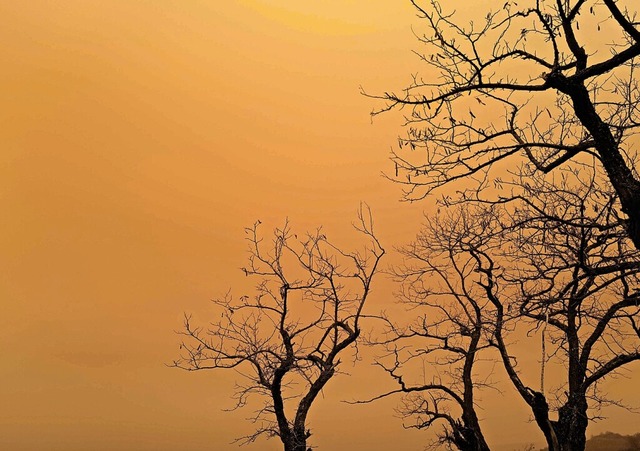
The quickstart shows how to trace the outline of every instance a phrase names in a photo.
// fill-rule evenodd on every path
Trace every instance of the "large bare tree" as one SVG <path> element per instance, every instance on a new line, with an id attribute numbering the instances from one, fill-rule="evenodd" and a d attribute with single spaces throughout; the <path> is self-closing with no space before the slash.
<path id="1" fill-rule="evenodd" d="M 513 208 L 506 222 L 507 241 L 502 245 L 503 254 L 494 258 L 485 255 L 485 261 L 478 269 L 485 279 L 482 284 L 488 298 L 498 311 L 494 337 L 507 372 L 520 396 L 530 405 L 535 419 L 547 440 L 550 450 L 584 450 L 588 422 L 601 406 L 615 401 L 600 390 L 600 384 L 640 358 L 640 253 L 630 241 L 619 213 L 620 205 L 618 197 L 599 178 L 589 164 L 584 167 L 559 171 L 557 179 L 551 181 L 541 178 L 525 186 L 520 208 Z M 527 387 L 510 357 L 502 336 L 503 324 L 508 321 L 520 321 L 541 331 L 548 347 L 542 357 L 542 370 L 547 359 L 559 362 L 564 369 L 564 381 L 552 389 L 557 419 L 551 420 L 548 400 L 543 391 L 544 372 L 539 392 Z M 517 288 L 511 295 L 500 292 L 499 286 Z M 495 268 L 501 264 L 509 268 L 501 273 Z M 513 320 L 506 308 L 515 311 Z"/>
<path id="2" fill-rule="evenodd" d="M 310 431 L 307 424 L 309 411 L 320 393 L 337 373 L 341 362 L 339 357 L 349 350 L 356 352 L 355 346 L 361 333 L 361 322 L 365 306 L 371 292 L 371 285 L 385 251 L 374 234 L 372 217 L 368 208 L 361 208 L 355 228 L 368 241 L 360 251 L 345 251 L 331 243 L 320 229 L 299 239 L 287 226 L 275 230 L 272 242 L 267 245 L 259 233 L 259 222 L 247 230 L 249 246 L 249 265 L 242 270 L 249 278 L 258 279 L 254 294 L 234 297 L 229 293 L 215 302 L 219 317 L 205 327 L 195 326 L 189 316 L 185 316 L 181 357 L 174 362 L 174 366 L 191 371 L 235 369 L 245 378 L 235 394 L 238 407 L 246 406 L 251 395 L 262 397 L 263 403 L 252 418 L 257 431 L 239 440 L 250 443 L 262 435 L 279 437 L 286 451 L 306 451 Z"/>
<path id="3" fill-rule="evenodd" d="M 528 406 L 551 451 L 584 451 L 587 425 L 601 406 L 615 402 L 599 389 L 602 382 L 640 359 L 640 255 L 628 238 L 624 225 L 620 220 L 618 199 L 606 182 L 601 182 L 590 164 L 579 169 L 561 168 L 551 176 L 530 180 L 525 175 L 514 190 L 518 195 L 484 202 L 479 196 L 473 203 L 463 202 L 431 218 L 414 243 L 402 249 L 408 262 L 397 270 L 404 283 L 402 299 L 414 309 L 424 309 L 419 321 L 407 327 L 389 326 L 392 363 L 383 365 L 399 384 L 398 392 L 411 393 L 410 399 L 423 399 L 422 404 L 413 403 L 407 414 L 428 419 L 422 423 L 428 426 L 443 418 L 448 422 L 448 442 L 462 450 L 487 450 L 475 408 L 474 389 L 490 382 L 478 362 L 480 355 L 500 360 L 515 390 Z M 541 334 L 544 345 L 539 372 L 518 366 L 517 352 L 511 343 L 515 337 L 539 341 Z M 429 383 L 408 384 L 400 372 L 416 358 L 424 361 L 431 376 Z M 544 368 L 550 365 L 563 369 L 561 381 L 544 390 Z M 467 439 L 457 440 L 463 431 Z"/>
<path id="4" fill-rule="evenodd" d="M 464 19 L 447 4 L 432 0 L 412 1 L 421 19 L 416 35 L 421 45 L 417 52 L 426 66 L 403 91 L 371 96 L 385 101 L 373 114 L 395 109 L 405 110 L 407 134 L 399 140 L 399 148 L 392 157 L 396 164 L 396 180 L 406 185 L 406 199 L 418 200 L 440 186 L 459 180 L 483 180 L 489 170 L 513 167 L 517 155 L 529 161 L 535 173 L 547 173 L 560 166 L 583 160 L 584 155 L 595 155 L 599 170 L 603 170 L 618 197 L 627 221 L 628 234 L 640 250 L 640 180 L 635 164 L 638 142 L 634 139 L 640 120 L 640 92 L 638 84 L 638 57 L 640 53 L 640 26 L 637 2 L 630 0 L 496 0 L 488 3 L 493 9 L 482 11 L 487 2 L 473 6 L 473 12 L 465 11 Z M 500 174 L 494 173 L 495 180 L 500 184 Z"/>

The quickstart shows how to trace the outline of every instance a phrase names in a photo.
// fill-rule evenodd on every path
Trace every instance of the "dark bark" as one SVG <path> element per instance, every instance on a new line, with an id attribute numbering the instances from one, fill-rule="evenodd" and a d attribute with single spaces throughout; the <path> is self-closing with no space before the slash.
<path id="1" fill-rule="evenodd" d="M 548 85 L 567 95 L 571 98 L 576 116 L 591 135 L 601 162 L 613 187 L 618 195 L 623 211 L 628 217 L 628 233 L 636 248 L 640 251 L 640 181 L 636 179 L 620 152 L 618 144 L 609 127 L 598 114 L 582 79 L 579 73 L 570 77 L 566 77 L 560 73 L 553 72 L 546 77 Z"/>
<path id="2" fill-rule="evenodd" d="M 569 396 L 569 400 L 559 409 L 558 416 L 558 421 L 554 423 L 559 444 L 559 450 L 564 451 L 581 451 L 585 449 L 586 443 L 586 430 L 588 425 L 587 408 L 588 408 L 585 394 L 581 393 L 574 393 Z"/>
<path id="3" fill-rule="evenodd" d="M 421 44 L 419 55 L 426 66 L 438 75 L 421 78 L 417 74 L 401 93 L 387 92 L 374 98 L 383 99 L 386 103 L 371 114 L 379 114 L 395 108 L 409 110 L 405 115 L 408 133 L 399 140 L 399 149 L 391 152 L 396 174 L 392 179 L 405 187 L 404 195 L 407 200 L 419 200 L 446 184 L 466 179 L 472 182 L 462 192 L 470 198 L 488 177 L 486 173 L 497 163 L 522 155 L 539 174 L 529 173 L 533 178 L 566 165 L 582 165 L 585 153 L 596 156 L 619 200 L 628 234 L 636 248 L 640 251 L 640 181 L 637 174 L 633 139 L 640 129 L 638 70 L 640 66 L 640 31 L 636 17 L 639 11 L 633 2 L 622 5 L 614 0 L 599 2 L 592 0 L 567 1 L 505 2 L 501 9 L 488 11 L 471 24 L 458 21 L 444 2 L 412 0 L 426 30 L 416 34 Z M 605 27 L 614 28 L 610 40 L 585 38 Z M 496 186 L 503 183 L 503 174 L 495 175 Z M 485 117 L 497 117 L 490 122 Z"/>
<path id="4" fill-rule="evenodd" d="M 284 451 L 306 451 L 311 448 L 308 448 L 306 442 L 311 433 L 305 432 L 301 434 L 293 434 L 288 437 L 286 441 L 283 439 Z"/>
<path id="5" fill-rule="evenodd" d="M 465 358 L 462 376 L 464 389 L 463 392 L 462 402 L 463 409 L 461 417 L 461 421 L 455 421 L 451 428 L 451 432 L 447 438 L 461 451 L 490 451 L 483 434 L 475 408 L 474 395 L 473 366 L 474 366 L 476 353 L 478 349 L 482 331 L 482 327 L 480 326 L 474 330 L 469 348 L 468 354 Z M 481 313 L 478 308 L 475 315 L 479 322 L 481 321 Z"/>

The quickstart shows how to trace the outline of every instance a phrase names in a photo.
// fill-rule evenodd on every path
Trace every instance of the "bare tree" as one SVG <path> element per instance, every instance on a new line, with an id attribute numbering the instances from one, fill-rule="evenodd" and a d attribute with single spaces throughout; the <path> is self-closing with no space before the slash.
<path id="1" fill-rule="evenodd" d="M 206 327 L 193 326 L 190 316 L 185 316 L 181 357 L 173 363 L 176 367 L 192 371 L 215 369 L 235 369 L 245 378 L 235 394 L 238 408 L 246 405 L 251 394 L 261 397 L 264 403 L 251 419 L 258 426 L 255 432 L 239 440 L 245 443 L 252 442 L 262 435 L 279 437 L 286 451 L 307 451 L 307 441 L 311 433 L 307 425 L 309 411 L 318 395 L 338 372 L 341 354 L 350 349 L 356 353 L 364 307 L 371 291 L 371 284 L 385 251 L 374 234 L 372 217 L 368 208 L 360 208 L 355 229 L 369 241 L 363 250 L 346 252 L 332 244 L 320 229 L 300 239 L 292 232 L 287 224 L 274 232 L 273 242 L 267 247 L 259 233 L 259 222 L 247 230 L 249 246 L 249 265 L 242 269 L 247 276 L 259 279 L 254 296 L 243 295 L 236 299 L 230 293 L 216 302 L 221 317 Z"/>
<path id="2" fill-rule="evenodd" d="M 379 316 L 384 325 L 383 334 L 372 342 L 384 346 L 385 352 L 376 362 L 397 382 L 398 388 L 362 402 L 368 402 L 399 393 L 404 395 L 398 411 L 408 422 L 409 427 L 421 429 L 442 425 L 443 430 L 434 446 L 465 451 L 488 451 L 489 447 L 482 432 L 476 408 L 476 393 L 479 388 L 491 387 L 490 375 L 482 375 L 476 368 L 482 353 L 492 346 L 487 338 L 488 326 L 493 320 L 495 310 L 474 277 L 477 264 L 472 254 L 464 249 L 490 246 L 491 229 L 498 226 L 486 216 L 471 217 L 461 210 L 428 218 L 425 227 L 411 244 L 399 249 L 404 259 L 404 264 L 394 269 L 394 278 L 402 284 L 398 299 L 417 316 L 409 325 L 403 325 L 386 315 Z"/>
<path id="3" fill-rule="evenodd" d="M 396 165 L 396 180 L 406 185 L 405 197 L 411 200 L 420 199 L 438 187 L 459 180 L 482 180 L 490 170 L 504 168 L 500 163 L 509 161 L 512 168 L 514 156 L 524 157 L 538 173 L 546 173 L 588 155 L 595 156 L 613 188 L 628 219 L 628 231 L 636 247 L 640 249 L 640 179 L 635 166 L 637 140 L 632 139 L 639 126 L 640 94 L 637 75 L 640 50 L 640 26 L 637 2 L 620 0 L 496 0 L 494 9 L 477 15 L 476 19 L 464 24 L 454 12 L 446 12 L 440 2 L 411 0 L 425 29 L 416 34 L 423 47 L 417 52 L 426 66 L 425 77 L 417 75 L 402 93 L 388 92 L 374 97 L 386 102 L 373 115 L 393 109 L 404 109 L 408 131 L 405 137 L 399 139 L 399 149 L 391 155 Z"/>
<path id="4" fill-rule="evenodd" d="M 584 450 L 590 412 L 615 401 L 599 390 L 599 384 L 606 378 L 613 376 L 630 363 L 640 359 L 640 255 L 630 241 L 618 213 L 620 207 L 616 194 L 599 182 L 596 174 L 588 166 L 572 171 L 561 171 L 562 176 L 554 183 L 542 180 L 527 186 L 522 208 L 513 211 L 502 258 L 512 269 L 503 273 L 499 282 L 491 265 L 478 269 L 486 276 L 485 292 L 498 311 L 495 338 L 505 367 L 516 389 L 529 405 L 552 450 Z M 564 383 L 554 389 L 553 394 L 557 401 L 557 420 L 550 421 L 542 379 L 540 392 L 525 386 L 509 355 L 501 334 L 503 321 L 508 321 L 504 311 L 504 305 L 517 309 L 517 319 L 546 334 L 551 358 L 559 360 L 566 370 Z M 517 287 L 513 301 L 504 301 L 496 287 L 497 283 Z M 543 364 L 548 357 L 545 352 Z"/>
<path id="5" fill-rule="evenodd" d="M 418 328 L 410 326 L 409 333 L 396 327 L 388 342 L 397 345 L 411 336 L 427 339 L 428 343 L 394 365 L 385 367 L 400 384 L 400 391 L 417 391 L 428 394 L 434 391 L 433 384 L 413 385 L 410 390 L 398 375 L 400 368 L 413 358 L 435 353 L 459 355 L 449 360 L 429 360 L 435 373 L 455 362 L 463 367 L 456 372 L 447 371 L 448 378 L 457 377 L 457 381 L 444 383 L 448 398 L 465 400 L 474 387 L 487 384 L 486 378 L 474 363 L 473 355 L 495 349 L 515 390 L 527 404 L 550 449 L 567 451 L 584 450 L 588 423 L 604 404 L 617 403 L 599 390 L 600 383 L 640 359 L 640 256 L 628 237 L 618 212 L 618 197 L 599 181 L 590 164 L 578 170 L 559 169 L 555 177 L 542 177 L 529 182 L 521 180 L 515 196 L 484 202 L 479 198 L 444 210 L 440 218 L 431 219 L 416 241 L 404 251 L 410 262 L 399 270 L 405 281 L 404 299 L 427 310 Z M 537 340 L 542 334 L 545 347 L 539 376 L 518 366 L 511 341 L 525 332 Z M 544 393 L 544 367 L 553 363 L 565 369 L 563 382 Z M 463 424 L 479 437 L 481 433 L 473 401 L 460 403 Z M 420 406 L 411 413 L 436 418 L 436 410 Z M 451 440 L 460 449 L 486 449 L 480 446 L 466 448 Z M 465 371 L 465 366 L 474 366 L 475 372 Z M 539 379 L 540 387 L 532 388 Z"/>

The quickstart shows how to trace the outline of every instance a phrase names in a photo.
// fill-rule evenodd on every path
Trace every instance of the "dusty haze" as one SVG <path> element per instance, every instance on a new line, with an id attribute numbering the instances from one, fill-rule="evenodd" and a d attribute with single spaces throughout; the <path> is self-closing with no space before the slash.
<path id="1" fill-rule="evenodd" d="M 205 323 L 211 298 L 246 283 L 240 269 L 246 255 L 243 228 L 259 218 L 269 229 L 288 218 L 298 232 L 324 224 L 328 235 L 345 240 L 360 201 L 367 201 L 373 209 L 380 238 L 388 249 L 412 239 L 428 204 L 401 204 L 399 189 L 379 175 L 394 168 L 386 157 L 400 130 L 400 117 L 391 114 L 371 122 L 368 114 L 375 104 L 359 94 L 359 84 L 374 92 L 403 87 L 421 66 L 411 51 L 416 45 L 410 26 L 420 26 L 408 2 L 391 1 L 157 0 L 67 0 L 62 2 L 0 0 L 0 135 L 2 146 L 0 165 L 0 355 L 0 448 L 10 450 L 235 450 L 230 440 L 252 429 L 243 420 L 250 412 L 227 413 L 234 373 L 188 373 L 165 367 L 177 355 L 178 339 L 172 331 L 179 328 L 183 310 Z M 394 401 L 365 406 L 348 406 L 339 401 L 374 394 L 386 381 L 366 360 L 347 377 L 333 380 L 311 413 L 312 443 L 325 450 L 370 449 L 422 450 L 428 434 L 403 430 L 392 409 Z M 541 436 L 526 421 L 527 411 L 505 386 L 505 396 L 483 397 L 488 437 L 495 444 L 540 442 Z M 591 426 L 589 434 L 607 430 L 632 434 L 639 417 L 611 409 L 611 420 Z M 369 308 L 374 312 L 393 303 L 390 284 L 379 278 Z M 640 405 L 636 377 L 613 388 L 621 396 Z M 272 439 L 245 449 L 280 449 L 280 444 Z"/>

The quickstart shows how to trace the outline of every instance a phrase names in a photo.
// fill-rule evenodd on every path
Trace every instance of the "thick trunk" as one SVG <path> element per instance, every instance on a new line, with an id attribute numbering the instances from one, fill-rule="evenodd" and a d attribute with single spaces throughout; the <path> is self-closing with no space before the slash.
<path id="1" fill-rule="evenodd" d="M 292 434 L 287 441 L 283 441 L 284 447 L 284 451 L 306 451 L 308 450 L 306 442 L 306 435 L 298 436 Z"/>
<path id="2" fill-rule="evenodd" d="M 515 369 L 510 357 L 507 351 L 502 334 L 502 330 L 504 322 L 504 309 L 502 305 L 489 289 L 487 289 L 487 295 L 496 308 L 496 324 L 495 337 L 502 361 L 509 377 L 514 386 L 522 398 L 530 406 L 536 422 L 545 437 L 549 451 L 559 451 L 558 443 L 552 423 L 549 418 L 549 407 L 544 394 L 533 390 L 524 385 Z"/>
<path id="3" fill-rule="evenodd" d="M 544 394 L 536 391 L 530 391 L 527 401 L 531 408 L 536 422 L 543 433 L 544 434 L 547 445 L 549 451 L 560 451 L 559 442 L 553 422 L 549 418 L 549 407 Z"/>
<path id="4" fill-rule="evenodd" d="M 475 410 L 474 395 L 473 369 L 477 348 L 482 335 L 481 318 L 481 313 L 479 309 L 476 309 L 476 325 L 471 336 L 471 341 L 463 369 L 463 382 L 464 386 L 462 423 L 457 423 L 453 430 L 451 436 L 451 440 L 457 446 L 460 451 L 489 451 L 489 448 L 482 433 L 477 415 Z"/>
<path id="5" fill-rule="evenodd" d="M 548 451 L 584 451 L 586 444 L 586 430 L 588 425 L 586 396 L 582 395 L 574 395 L 559 409 L 559 421 L 550 421 L 548 415 L 548 405 L 542 393 L 534 392 L 532 408 L 536 421 L 543 432 L 547 442 Z"/>
<path id="6" fill-rule="evenodd" d="M 490 450 L 481 432 L 476 418 L 475 424 L 471 425 L 465 424 L 458 424 L 451 432 L 449 439 L 460 451 L 488 451 Z"/>
<path id="7" fill-rule="evenodd" d="M 565 405 L 560 408 L 559 413 L 559 419 L 555 426 L 561 451 L 584 451 L 586 444 L 586 430 L 588 425 L 586 396 L 582 395 L 574 395 L 573 399 L 569 399 Z"/>
<path id="8" fill-rule="evenodd" d="M 582 87 L 573 98 L 577 116 L 592 135 L 596 144 L 596 148 L 601 161 L 611 183 L 619 197 L 623 212 L 629 217 L 628 232 L 637 249 L 640 249 L 640 182 L 634 178 L 631 170 L 620 153 L 618 146 L 608 126 L 601 120 L 589 98 L 586 88 Z"/>
<path id="9" fill-rule="evenodd" d="M 594 105 L 589 96 L 589 92 L 582 81 L 576 81 L 569 77 L 565 77 L 560 74 L 553 74 L 547 77 L 548 83 L 557 90 L 566 94 L 572 99 L 574 111 L 581 123 L 589 132 L 594 140 L 597 153 L 611 183 L 619 198 L 623 212 L 628 216 L 628 233 L 636 248 L 640 250 L 640 181 L 635 178 L 631 169 L 621 154 L 618 144 L 609 127 L 600 117 Z"/>

